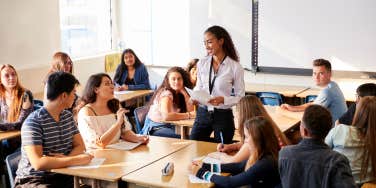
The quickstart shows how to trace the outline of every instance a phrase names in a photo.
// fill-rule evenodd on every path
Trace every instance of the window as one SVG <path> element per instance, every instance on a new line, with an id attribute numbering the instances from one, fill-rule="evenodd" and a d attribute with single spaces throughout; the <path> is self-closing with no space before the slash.
<path id="1" fill-rule="evenodd" d="M 98 53 L 110 51 L 112 46 L 111 10 L 111 0 L 60 0 L 60 17 L 61 39 L 62 50 L 74 58 L 98 54 Z"/>

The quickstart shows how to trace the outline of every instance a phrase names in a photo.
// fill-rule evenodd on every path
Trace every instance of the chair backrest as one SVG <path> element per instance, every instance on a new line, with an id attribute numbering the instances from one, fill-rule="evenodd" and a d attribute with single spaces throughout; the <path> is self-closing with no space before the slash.
<path id="1" fill-rule="evenodd" d="M 256 92 L 256 95 L 261 101 L 264 105 L 278 106 L 282 104 L 283 104 L 283 102 L 282 95 L 278 93 L 272 92 Z"/>
<path id="2" fill-rule="evenodd" d="M 307 95 L 305 98 L 305 103 L 308 103 L 314 101 L 317 97 L 317 95 Z"/>
<path id="3" fill-rule="evenodd" d="M 149 110 L 149 106 L 148 105 L 146 106 L 137 107 L 134 111 L 134 115 L 136 123 L 136 128 L 135 126 L 136 133 L 140 133 L 144 125 L 145 119 L 147 114 Z"/>
<path id="4" fill-rule="evenodd" d="M 34 111 L 42 107 L 43 107 L 43 102 L 44 101 L 35 99 L 33 100 L 34 106 Z"/>
<path id="5" fill-rule="evenodd" d="M 21 152 L 22 151 L 18 150 L 17 151 L 11 154 L 6 157 L 5 161 L 7 168 L 7 170 L 9 178 L 10 186 L 13 187 L 14 187 L 15 184 L 14 181 L 16 175 L 17 167 L 18 169 L 18 164 L 21 158 Z"/>

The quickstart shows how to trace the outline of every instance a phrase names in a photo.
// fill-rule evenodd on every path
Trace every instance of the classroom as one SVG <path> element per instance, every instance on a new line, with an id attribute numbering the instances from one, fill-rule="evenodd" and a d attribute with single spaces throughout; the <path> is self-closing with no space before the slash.
<path id="1" fill-rule="evenodd" d="M 0 141 L 0 187 L 28 187 L 37 185 L 51 187 L 320 187 L 376 187 L 376 143 L 373 132 L 376 121 L 376 86 L 375 41 L 376 25 L 374 21 L 376 2 L 371 0 L 350 1 L 334 0 L 247 1 L 243 0 L 73 0 L 1 0 L 0 5 Z M 328 159 L 337 161 L 329 164 Z"/>

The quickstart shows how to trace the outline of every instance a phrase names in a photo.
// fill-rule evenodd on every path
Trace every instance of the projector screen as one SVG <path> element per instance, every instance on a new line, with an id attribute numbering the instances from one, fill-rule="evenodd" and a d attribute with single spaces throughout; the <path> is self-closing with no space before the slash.
<path id="1" fill-rule="evenodd" d="M 332 64 L 333 70 L 345 71 L 370 72 L 376 72 L 376 0 L 359 0 L 355 1 L 333 0 L 289 0 L 285 1 L 275 0 L 264 0 L 259 2 L 259 22 L 258 66 L 306 69 L 312 69 L 312 60 L 319 58 L 328 59 Z"/>

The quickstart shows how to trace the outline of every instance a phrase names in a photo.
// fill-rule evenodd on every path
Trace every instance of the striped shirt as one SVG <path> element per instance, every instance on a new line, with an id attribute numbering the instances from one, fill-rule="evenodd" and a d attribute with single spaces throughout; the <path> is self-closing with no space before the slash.
<path id="1" fill-rule="evenodd" d="M 41 145 L 43 149 L 43 155 L 48 155 L 51 153 L 61 153 L 67 155 L 72 151 L 73 147 L 73 136 L 79 133 L 73 118 L 72 113 L 66 110 L 62 111 L 60 115 L 60 121 L 56 122 L 44 107 L 35 111 L 29 115 L 23 124 L 21 131 L 22 146 L 21 153 L 21 159 L 19 163 L 18 169 L 16 173 L 18 178 L 24 178 L 32 176 L 41 176 L 52 173 L 45 171 L 37 171 L 32 167 L 23 146 L 37 145 Z"/>

